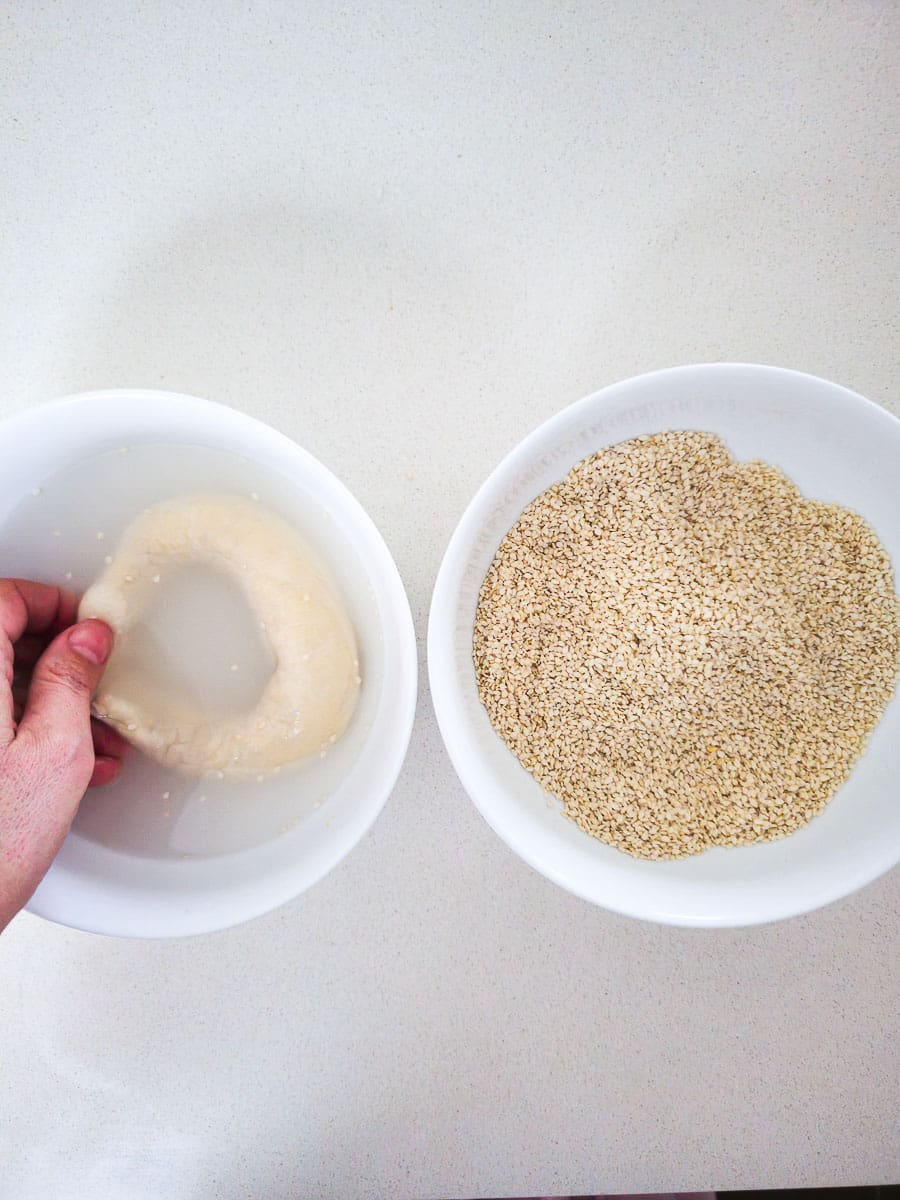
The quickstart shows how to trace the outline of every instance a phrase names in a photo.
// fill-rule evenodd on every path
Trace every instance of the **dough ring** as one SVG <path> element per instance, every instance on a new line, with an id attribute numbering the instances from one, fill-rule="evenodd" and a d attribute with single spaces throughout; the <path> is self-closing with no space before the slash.
<path id="1" fill-rule="evenodd" d="M 147 509 L 127 527 L 111 563 L 84 595 L 78 616 L 104 619 L 116 632 L 118 641 L 93 706 L 95 713 L 154 759 L 191 775 L 218 772 L 232 779 L 272 771 L 327 748 L 345 729 L 357 703 L 360 679 L 355 635 L 343 606 L 306 543 L 290 524 L 260 503 L 233 494 L 200 494 L 176 497 Z M 156 592 L 153 578 L 174 564 L 205 564 L 227 577 L 241 589 L 269 644 L 275 667 L 252 711 L 218 717 L 194 707 L 185 697 L 153 686 L 128 662 L 127 632 L 138 624 Z"/>

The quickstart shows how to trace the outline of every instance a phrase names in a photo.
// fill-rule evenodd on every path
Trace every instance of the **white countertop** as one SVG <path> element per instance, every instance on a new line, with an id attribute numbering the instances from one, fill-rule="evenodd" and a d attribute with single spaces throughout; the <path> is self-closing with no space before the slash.
<path id="1" fill-rule="evenodd" d="M 680 3 L 472 4 L 126 4 L 91 2 L 12 6 L 1 20 L 0 414 L 78 389 L 129 384 L 176 389 L 229 402 L 281 427 L 335 470 L 369 509 L 398 559 L 421 637 L 438 560 L 463 506 L 497 459 L 539 421 L 604 383 L 662 365 L 721 358 L 777 363 L 825 375 L 899 411 L 896 166 L 900 10 L 889 4 Z M 175 943 L 126 942 L 79 934 L 22 915 L 0 939 L 0 1198 L 13 1200 L 479 1196 L 896 1182 L 898 873 L 815 915 L 749 931 L 707 932 L 651 927 L 589 907 L 530 871 L 489 830 L 457 783 L 439 739 L 423 673 L 418 718 L 402 779 L 372 833 L 326 881 L 273 915 L 223 934 Z"/>

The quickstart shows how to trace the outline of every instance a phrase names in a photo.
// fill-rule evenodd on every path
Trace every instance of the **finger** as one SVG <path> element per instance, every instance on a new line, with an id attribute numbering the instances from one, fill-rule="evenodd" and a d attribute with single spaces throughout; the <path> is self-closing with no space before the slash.
<path id="1" fill-rule="evenodd" d="M 18 579 L 1 579 L 0 584 L 0 631 L 14 644 L 24 633 L 54 636 L 77 619 L 78 597 L 72 592 L 55 586 Z"/>
<path id="2" fill-rule="evenodd" d="M 91 723 L 94 749 L 96 755 L 120 759 L 124 758 L 130 749 L 130 745 L 116 730 L 93 717 Z"/>
<path id="3" fill-rule="evenodd" d="M 93 787 L 103 786 L 114 782 L 119 776 L 122 766 L 121 759 L 101 755 L 96 757 L 92 774 L 88 786 Z"/>
<path id="4" fill-rule="evenodd" d="M 73 759 L 86 748 L 92 761 L 90 713 L 91 696 L 101 677 L 113 643 L 113 632 L 100 620 L 86 620 L 56 636 L 36 665 L 18 735 L 27 734 L 36 738 L 46 745 L 62 745 Z"/>
<path id="5" fill-rule="evenodd" d="M 15 668 L 14 644 L 25 634 L 54 635 L 76 619 L 78 600 L 74 593 L 52 586 L 16 579 L 1 579 L 0 584 L 0 746 L 9 744 L 15 733 L 14 702 L 8 688 L 2 683 L 11 684 Z"/>

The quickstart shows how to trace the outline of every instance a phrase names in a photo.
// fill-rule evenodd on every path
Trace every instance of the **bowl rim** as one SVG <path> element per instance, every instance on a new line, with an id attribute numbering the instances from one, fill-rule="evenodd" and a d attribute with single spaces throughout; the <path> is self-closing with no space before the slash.
<path id="1" fill-rule="evenodd" d="M 148 416 L 148 405 L 163 403 L 215 424 L 223 433 L 247 432 L 248 440 L 264 438 L 268 446 L 301 464 L 305 480 L 321 481 L 329 492 L 341 500 L 349 523 L 355 528 L 374 561 L 373 583 L 378 586 L 384 601 L 384 620 L 390 622 L 396 655 L 398 685 L 391 704 L 390 733 L 380 772 L 372 777 L 364 819 L 331 840 L 325 852 L 318 854 L 315 863 L 302 865 L 299 880 L 295 869 L 282 871 L 277 877 L 264 871 L 250 888 L 242 881 L 229 900 L 227 875 L 211 904 L 204 904 L 200 913 L 189 912 L 190 903 L 153 906 L 148 902 L 146 919 L 140 917 L 140 904 L 126 911 L 100 904 L 98 895 L 86 907 L 96 916 L 84 917 L 82 904 L 74 919 L 65 909 L 56 888 L 45 886 L 53 875 L 54 865 L 25 907 L 26 911 L 63 926 L 113 936 L 144 938 L 169 938 L 200 935 L 230 928 L 265 914 L 296 898 L 334 869 L 369 832 L 389 798 L 407 756 L 414 721 L 418 689 L 418 662 L 415 630 L 407 593 L 389 548 L 369 514 L 337 475 L 297 442 L 268 423 L 228 405 L 189 394 L 162 389 L 121 387 L 90 390 L 33 405 L 0 422 L 0 443 L 38 432 L 57 414 L 70 415 L 74 410 L 111 403 L 132 407 L 132 415 L 142 415 L 147 432 L 153 431 L 152 415 Z M 161 423 L 155 430 L 164 441 L 168 433 Z M 215 856 L 225 861 L 233 855 Z"/>
<path id="2" fill-rule="evenodd" d="M 686 914 L 632 901 L 631 896 L 603 893 L 573 881 L 547 861 L 531 839 L 521 837 L 516 826 L 496 817 L 471 753 L 463 719 L 453 663 L 455 614 L 460 573 L 471 543 L 481 526 L 482 509 L 513 463 L 522 463 L 556 430 L 578 419 L 579 414 L 607 401 L 619 398 L 634 387 L 704 372 L 726 376 L 736 370 L 756 373 L 762 378 L 800 379 L 828 388 L 896 432 L 900 425 L 900 418 L 850 388 L 810 373 L 764 364 L 730 361 L 687 364 L 653 370 L 613 382 L 567 405 L 546 419 L 508 450 L 474 492 L 453 531 L 440 564 L 432 594 L 427 631 L 427 662 L 429 689 L 443 743 L 457 775 L 471 801 L 494 832 L 534 870 L 572 894 L 595 905 L 629 917 L 665 925 L 701 928 L 740 928 L 773 922 L 808 913 L 845 897 L 876 880 L 900 862 L 900 846 L 893 848 L 886 842 L 876 866 L 841 875 L 840 881 L 774 904 L 759 903 L 757 912 L 738 918 L 730 914 Z"/>

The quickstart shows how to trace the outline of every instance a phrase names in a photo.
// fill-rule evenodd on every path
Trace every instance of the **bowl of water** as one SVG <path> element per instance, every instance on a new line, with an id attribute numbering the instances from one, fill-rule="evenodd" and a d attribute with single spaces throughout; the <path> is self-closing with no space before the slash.
<path id="1" fill-rule="evenodd" d="M 417 686 L 416 647 L 408 601 L 393 559 L 372 521 L 340 481 L 302 448 L 279 432 L 239 411 L 195 397 L 157 391 L 123 389 L 85 393 L 27 411 L 0 425 L 0 535 L 6 575 L 58 583 L 80 593 L 102 572 L 124 529 L 144 508 L 177 495 L 214 491 L 252 496 L 289 521 L 324 562 L 346 604 L 357 636 L 362 686 L 351 724 L 329 751 L 265 781 L 187 777 L 133 751 L 117 784 L 89 791 L 55 863 L 28 905 L 29 911 L 74 928 L 125 936 L 160 937 L 194 934 L 224 928 L 262 914 L 296 896 L 329 872 L 360 840 L 377 817 L 399 774 L 411 733 Z M 247 606 L 231 585 L 207 569 L 181 571 L 155 609 L 156 641 L 167 641 L 175 682 L 218 692 L 234 705 L 251 704 L 267 669 Z"/>

